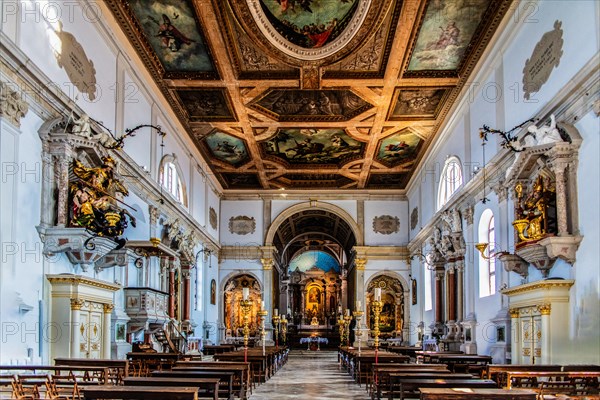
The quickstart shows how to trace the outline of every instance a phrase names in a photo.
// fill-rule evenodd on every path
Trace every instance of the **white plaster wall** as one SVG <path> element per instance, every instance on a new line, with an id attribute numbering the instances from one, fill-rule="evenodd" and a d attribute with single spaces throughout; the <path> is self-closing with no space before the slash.
<path id="1" fill-rule="evenodd" d="M 221 219 L 220 224 L 221 244 L 232 246 L 238 245 L 243 246 L 258 246 L 262 245 L 263 239 L 263 204 L 262 200 L 255 200 L 251 201 L 221 201 Z M 229 229 L 230 218 L 238 217 L 243 216 L 254 218 L 256 225 L 254 232 L 243 235 L 232 233 Z"/>
<path id="2" fill-rule="evenodd" d="M 408 202 L 404 201 L 365 201 L 364 206 L 364 225 L 363 229 L 365 238 L 365 245 L 374 246 L 380 245 L 391 246 L 396 246 L 405 245 L 408 241 L 408 233 L 406 228 L 409 224 L 408 211 Z M 386 215 L 399 218 L 400 222 L 399 230 L 395 233 L 387 234 L 375 233 L 373 229 L 373 222 L 375 217 L 380 217 Z"/>
<path id="3" fill-rule="evenodd" d="M 286 209 L 296 204 L 302 203 L 305 201 L 301 200 L 273 200 L 271 203 L 271 221 L 272 221 L 282 212 Z"/>

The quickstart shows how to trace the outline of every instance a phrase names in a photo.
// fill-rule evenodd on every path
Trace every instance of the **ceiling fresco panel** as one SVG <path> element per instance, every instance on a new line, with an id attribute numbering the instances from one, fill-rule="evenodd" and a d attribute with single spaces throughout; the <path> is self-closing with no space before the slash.
<path id="1" fill-rule="evenodd" d="M 305 165 L 313 166 L 316 164 L 321 166 L 327 165 L 333 168 L 340 166 L 349 161 L 364 157 L 365 144 L 354 139 L 347 134 L 344 129 L 296 128 L 279 129 L 272 139 L 260 142 L 261 153 L 267 158 L 276 161 L 281 161 L 287 165 L 298 167 Z"/>
<path id="2" fill-rule="evenodd" d="M 211 157 L 235 167 L 241 166 L 250 160 L 250 158 L 245 140 L 239 138 L 235 136 L 216 130 L 215 130 L 203 138 L 201 142 L 210 153 Z"/>
<path id="3" fill-rule="evenodd" d="M 159 61 L 164 73 L 165 78 L 189 77 L 202 78 L 215 78 L 217 72 L 206 40 L 196 16 L 191 2 L 182 0 L 125 0 L 131 17 L 143 35 L 143 39 Z"/>
<path id="4" fill-rule="evenodd" d="M 494 7 L 494 0 L 463 0 L 459 1 L 437 0 L 428 0 L 425 13 L 418 31 L 405 76 L 409 76 L 413 73 L 427 71 L 448 71 L 457 73 L 463 63 L 476 39 Z"/>
<path id="5" fill-rule="evenodd" d="M 372 173 L 369 177 L 366 187 L 368 189 L 404 189 L 410 178 L 410 174 L 408 173 L 395 174 L 381 173 Z"/>
<path id="6" fill-rule="evenodd" d="M 440 88 L 402 88 L 396 89 L 388 118 L 388 120 L 431 120 L 435 119 L 447 98 L 452 88 L 442 87 Z"/>
<path id="7" fill-rule="evenodd" d="M 309 188 L 313 189 L 324 188 L 337 188 L 351 184 L 353 180 L 342 175 L 333 173 L 329 174 L 308 173 L 306 174 L 290 173 L 292 174 L 286 174 L 277 180 L 281 186 L 289 188 Z"/>
<path id="8" fill-rule="evenodd" d="M 414 164 L 419 153 L 420 148 L 425 141 L 418 136 L 408 128 L 384 138 L 378 143 L 377 149 L 376 160 L 389 167 L 395 167 L 400 165 L 404 165 L 408 168 Z"/>
<path id="9" fill-rule="evenodd" d="M 276 89 L 271 89 L 250 103 L 250 107 L 269 116 L 278 121 L 346 121 L 374 107 L 351 91 L 346 89 L 320 90 Z"/>
<path id="10" fill-rule="evenodd" d="M 220 179 L 221 183 L 228 189 L 255 189 L 261 187 L 260 180 L 257 173 L 243 173 L 227 172 L 223 172 L 217 175 Z"/>
<path id="11" fill-rule="evenodd" d="M 226 89 L 221 88 L 219 89 L 181 89 L 176 91 L 177 96 L 186 112 L 190 122 L 225 122 L 238 121 L 232 108 Z"/>

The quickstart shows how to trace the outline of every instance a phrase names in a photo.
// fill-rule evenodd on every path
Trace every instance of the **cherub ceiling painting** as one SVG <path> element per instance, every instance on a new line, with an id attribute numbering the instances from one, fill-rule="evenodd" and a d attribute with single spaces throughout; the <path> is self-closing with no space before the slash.
<path id="1" fill-rule="evenodd" d="M 342 33 L 353 16 L 360 0 L 260 0 L 260 5 L 267 18 L 280 35 L 293 44 L 305 48 L 318 48 L 332 42 Z"/>
<path id="2" fill-rule="evenodd" d="M 408 68 L 409 71 L 435 70 L 457 70 L 460 66 L 479 25 L 483 21 L 483 17 L 490 4 L 490 0 L 463 0 L 455 1 L 433 0 L 428 3 L 426 13 L 422 24 L 419 30 L 417 39 Z"/>
<path id="3" fill-rule="evenodd" d="M 128 4 L 144 34 L 146 39 L 166 72 L 213 72 L 215 69 L 199 25 L 196 20 L 193 7 L 189 1 L 177 0 L 128 0 Z"/>

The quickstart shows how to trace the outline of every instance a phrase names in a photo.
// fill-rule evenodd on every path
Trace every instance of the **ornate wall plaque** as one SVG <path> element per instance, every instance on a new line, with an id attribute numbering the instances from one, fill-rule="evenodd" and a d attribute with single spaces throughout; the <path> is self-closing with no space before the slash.
<path id="1" fill-rule="evenodd" d="M 388 235 L 399 231 L 399 221 L 398 217 L 394 217 L 389 215 L 384 215 L 382 216 L 374 217 L 373 222 L 373 230 L 375 233 L 379 233 L 384 235 Z"/>
<path id="2" fill-rule="evenodd" d="M 62 23 L 59 22 L 59 29 L 55 31 L 60 41 L 60 49 L 54 47 L 54 54 L 60 68 L 64 68 L 72 84 L 81 92 L 87 95 L 92 102 L 96 97 L 96 72 L 93 62 L 87 56 L 82 46 L 71 33 L 62 30 Z"/>
<path id="3" fill-rule="evenodd" d="M 229 221 L 229 231 L 234 234 L 245 235 L 250 233 L 254 233 L 256 228 L 256 222 L 254 217 L 242 216 L 237 216 L 235 217 L 231 217 Z"/>
<path id="4" fill-rule="evenodd" d="M 418 207 L 414 207 L 411 213 L 410 220 L 411 231 L 412 229 L 413 231 L 416 227 L 418 223 Z"/>
<path id="5" fill-rule="evenodd" d="M 209 208 L 209 223 L 212 228 L 216 230 L 217 228 L 218 219 L 217 214 L 214 208 L 210 207 Z"/>
<path id="6" fill-rule="evenodd" d="M 531 94 L 539 91 L 543 85 L 548 80 L 553 69 L 559 65 L 561 57 L 563 53 L 562 47 L 564 42 L 562 38 L 563 32 L 561 28 L 562 22 L 557 20 L 554 22 L 554 30 L 545 33 L 535 47 L 531 56 L 526 62 L 523 71 L 523 81 L 524 99 L 529 100 Z"/>

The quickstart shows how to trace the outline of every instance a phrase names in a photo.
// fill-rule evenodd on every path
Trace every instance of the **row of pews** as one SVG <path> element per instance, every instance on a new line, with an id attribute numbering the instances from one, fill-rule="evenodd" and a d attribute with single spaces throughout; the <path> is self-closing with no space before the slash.
<path id="1" fill-rule="evenodd" d="M 359 354 L 355 348 L 340 347 L 338 354 L 339 363 L 359 385 L 365 384 L 365 388 L 372 399 L 411 399 L 436 400 L 459 399 L 506 399 L 523 400 L 578 399 L 583 400 L 600 399 L 599 388 L 600 367 L 593 365 L 568 366 L 546 365 L 500 365 L 488 364 L 491 360 L 490 356 L 467 355 L 458 353 L 430 352 L 418 352 L 414 353 L 419 363 L 414 362 L 415 358 L 396 352 L 364 350 Z"/>
<path id="2" fill-rule="evenodd" d="M 55 359 L 55 366 L 0 366 L 0 398 L 21 399 L 53 399 L 76 400 L 109 399 L 187 400 L 207 398 L 216 400 L 220 398 L 246 400 L 256 386 L 266 381 L 287 361 L 288 349 L 284 347 L 266 347 L 264 356 L 261 348 L 250 348 L 245 355 L 243 350 L 224 352 L 213 356 L 214 360 L 208 361 L 175 359 L 166 363 L 160 362 L 160 368 L 155 369 L 135 367 L 140 364 L 131 359 L 127 360 Z M 154 359 L 161 359 L 161 353 L 154 353 Z"/>

